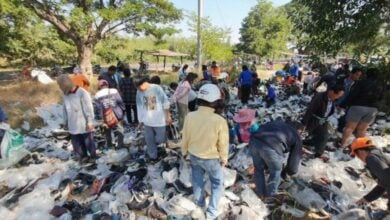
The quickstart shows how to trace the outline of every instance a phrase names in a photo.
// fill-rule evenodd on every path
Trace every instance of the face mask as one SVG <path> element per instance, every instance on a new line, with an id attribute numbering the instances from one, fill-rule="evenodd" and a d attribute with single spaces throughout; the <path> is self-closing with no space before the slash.
<path id="1" fill-rule="evenodd" d="M 253 133 L 257 132 L 257 131 L 259 128 L 260 127 L 258 123 L 255 123 L 251 125 L 249 129 L 249 132 L 253 134 Z"/>

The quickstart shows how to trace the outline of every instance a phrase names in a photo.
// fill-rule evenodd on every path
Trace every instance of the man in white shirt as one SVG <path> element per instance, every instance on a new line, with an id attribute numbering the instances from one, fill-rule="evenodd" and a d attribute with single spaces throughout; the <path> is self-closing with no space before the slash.
<path id="1" fill-rule="evenodd" d="M 144 127 L 144 133 L 147 146 L 147 154 L 151 160 L 157 160 L 157 145 L 166 142 L 166 125 L 168 125 L 172 122 L 169 110 L 170 104 L 168 98 L 161 87 L 159 85 L 151 84 L 149 82 L 149 77 L 143 77 L 139 79 L 135 79 L 135 84 L 137 87 L 136 103 L 137 107 L 137 111 L 139 123 L 139 127 Z"/>

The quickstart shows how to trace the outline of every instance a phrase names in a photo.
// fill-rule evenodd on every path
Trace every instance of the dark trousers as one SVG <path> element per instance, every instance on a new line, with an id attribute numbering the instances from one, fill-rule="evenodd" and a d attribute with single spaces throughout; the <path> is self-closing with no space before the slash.
<path id="1" fill-rule="evenodd" d="M 115 133 L 117 136 L 117 143 L 118 141 L 117 147 L 119 148 L 123 147 L 124 135 L 123 120 L 121 121 L 119 121 L 117 125 L 115 127 L 111 128 L 106 128 L 104 131 L 106 138 L 106 147 L 111 148 L 112 148 L 113 143 L 112 142 L 112 136 L 111 134 L 114 128 L 115 129 L 116 127 L 116 131 Z"/>
<path id="2" fill-rule="evenodd" d="M 244 105 L 245 104 L 248 102 L 251 92 L 252 86 L 250 85 L 242 85 L 241 88 L 241 101 Z"/>
<path id="3" fill-rule="evenodd" d="M 73 148 L 79 159 L 86 157 L 88 157 L 88 152 L 91 158 L 96 158 L 96 148 L 94 140 L 93 134 L 91 131 L 90 133 L 80 134 L 71 134 L 71 142 L 73 146 Z"/>
<path id="4" fill-rule="evenodd" d="M 125 106 L 127 119 L 128 123 L 138 123 L 137 109 L 136 104 L 126 104 Z M 133 110 L 134 117 L 132 117 L 132 112 Z"/>
<path id="5" fill-rule="evenodd" d="M 312 138 L 312 142 L 315 148 L 315 156 L 318 157 L 322 155 L 323 154 L 330 136 L 328 129 L 328 123 L 326 123 L 322 125 L 318 125 L 315 129 L 311 131 Z"/>
<path id="6" fill-rule="evenodd" d="M 268 99 L 267 97 L 266 102 L 266 106 L 267 108 L 275 104 L 275 99 Z"/>

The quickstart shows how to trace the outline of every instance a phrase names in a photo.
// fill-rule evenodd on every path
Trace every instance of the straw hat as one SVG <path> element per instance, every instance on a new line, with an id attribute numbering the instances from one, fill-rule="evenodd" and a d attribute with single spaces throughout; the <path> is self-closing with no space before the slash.
<path id="1" fill-rule="evenodd" d="M 256 111 L 252 109 L 249 109 L 245 108 L 245 109 L 238 110 L 240 111 L 235 115 L 234 115 L 233 119 L 236 123 L 240 123 L 251 122 L 256 116 Z"/>

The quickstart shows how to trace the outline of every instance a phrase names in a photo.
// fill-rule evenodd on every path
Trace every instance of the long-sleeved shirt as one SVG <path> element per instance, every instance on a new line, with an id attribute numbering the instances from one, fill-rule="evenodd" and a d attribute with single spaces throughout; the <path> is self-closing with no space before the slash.
<path id="1" fill-rule="evenodd" d="M 122 99 L 125 104 L 134 104 L 136 103 L 136 99 L 137 89 L 132 78 L 126 78 L 126 77 L 122 79 L 122 83 L 120 87 L 121 88 L 120 90 L 122 94 Z"/>
<path id="2" fill-rule="evenodd" d="M 354 82 L 354 81 L 348 78 L 347 77 L 344 81 L 344 92 L 343 96 L 338 99 L 338 100 L 334 103 L 338 106 L 342 105 L 346 100 L 349 94 L 351 88 Z"/>
<path id="3" fill-rule="evenodd" d="M 334 113 L 334 104 L 332 101 L 330 104 L 328 96 L 326 91 L 321 93 L 317 93 L 312 99 L 308 107 L 302 120 L 303 123 L 307 128 L 309 132 L 313 131 L 320 123 L 319 118 L 324 118 L 328 117 Z"/>
<path id="4" fill-rule="evenodd" d="M 366 162 L 366 166 L 369 171 L 372 175 L 378 181 L 378 185 L 369 193 L 364 197 L 368 202 L 374 201 L 384 194 L 387 190 L 388 195 L 387 195 L 390 200 L 390 157 L 389 157 L 384 154 L 378 149 L 373 149 L 369 154 L 367 157 Z"/>
<path id="5" fill-rule="evenodd" d="M 297 173 L 301 159 L 302 153 L 302 141 L 300 136 L 296 129 L 289 125 L 281 121 L 273 121 L 261 126 L 259 130 L 255 133 L 251 135 L 251 137 L 249 145 L 254 147 L 261 146 L 273 148 L 279 154 L 283 156 L 284 154 L 289 152 L 286 170 L 289 175 Z"/>
<path id="6" fill-rule="evenodd" d="M 288 72 L 289 70 L 289 74 L 293 76 L 298 77 L 299 68 L 298 65 L 294 64 L 290 66 Z"/>
<path id="7" fill-rule="evenodd" d="M 181 82 L 180 81 L 179 85 L 176 90 L 174 94 L 176 101 L 182 104 L 188 105 L 189 98 L 188 100 L 189 93 L 191 89 L 191 86 L 187 80 L 185 80 Z"/>
<path id="8" fill-rule="evenodd" d="M 112 88 L 113 89 L 105 88 L 100 90 L 96 93 L 95 98 L 97 101 L 97 113 L 99 116 L 99 118 L 103 118 L 104 109 L 105 110 L 109 108 L 112 108 L 113 111 L 118 120 L 122 120 L 124 116 L 124 111 L 125 107 L 121 97 L 116 89 Z"/>
<path id="9" fill-rule="evenodd" d="M 270 86 L 267 90 L 267 99 L 272 100 L 274 100 L 276 98 L 276 94 L 274 89 L 271 87 Z"/>
<path id="10" fill-rule="evenodd" d="M 186 116 L 183 129 L 182 150 L 183 155 L 187 155 L 189 153 L 200 158 L 205 159 L 219 159 L 222 161 L 227 161 L 228 157 L 229 135 L 228 126 L 226 120 L 219 115 L 215 113 L 213 108 L 208 107 L 200 106 L 198 110 L 190 113 Z"/>
<path id="11" fill-rule="evenodd" d="M 147 126 L 154 127 L 161 127 L 166 126 L 165 111 L 169 110 L 170 104 L 169 100 L 167 96 L 159 85 L 151 84 L 150 83 L 150 87 L 145 91 L 137 91 L 136 99 L 138 119 L 140 123 L 142 123 Z"/>
<path id="12" fill-rule="evenodd" d="M 3 122 L 5 122 L 7 119 L 6 115 L 0 105 L 0 123 Z"/>
<path id="13" fill-rule="evenodd" d="M 94 116 L 92 101 L 90 96 L 88 92 L 82 88 L 77 87 L 75 91 L 63 96 L 64 104 L 64 124 L 68 126 L 68 130 L 70 134 L 81 134 L 88 133 L 87 128 L 87 124 L 93 124 Z"/>
<path id="14" fill-rule="evenodd" d="M 241 72 L 239 76 L 239 82 L 241 86 L 244 85 L 252 85 L 252 73 L 248 70 Z"/>
<path id="15" fill-rule="evenodd" d="M 117 89 L 118 85 L 116 79 L 115 80 L 115 75 L 113 76 L 109 76 L 108 72 L 106 72 L 104 73 L 99 76 L 99 80 L 106 80 L 108 82 L 109 88 L 113 88 Z"/>

